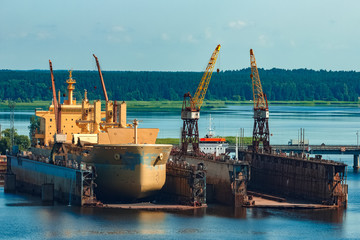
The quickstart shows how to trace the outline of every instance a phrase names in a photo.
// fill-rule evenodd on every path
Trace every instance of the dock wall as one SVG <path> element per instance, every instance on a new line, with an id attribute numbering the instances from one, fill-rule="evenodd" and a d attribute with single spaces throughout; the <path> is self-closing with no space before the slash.
<path id="1" fill-rule="evenodd" d="M 236 201 L 241 201 L 246 194 L 247 181 L 249 176 L 249 167 L 247 163 L 243 162 L 237 162 L 229 160 L 225 161 L 221 161 L 209 159 L 206 157 L 182 156 L 181 160 L 195 165 L 201 163 L 203 164 L 206 170 L 206 180 L 207 188 L 206 186 L 207 202 L 216 202 L 228 205 L 236 205 Z"/>
<path id="2" fill-rule="evenodd" d="M 166 165 L 166 181 L 164 186 L 162 190 L 162 193 L 169 198 L 174 201 L 182 204 L 198 206 L 201 205 L 206 204 L 206 173 L 204 170 L 202 165 L 186 165 L 182 163 L 178 162 L 168 162 Z"/>
<path id="3" fill-rule="evenodd" d="M 16 191 L 24 192 L 40 196 L 44 195 L 43 189 L 49 189 L 49 186 L 53 186 L 53 196 L 55 200 L 68 204 L 79 205 L 83 205 L 87 200 L 84 195 L 84 186 L 83 184 L 85 171 L 55 165 L 32 160 L 22 157 L 12 156 L 8 156 L 8 174 L 10 173 L 15 175 L 16 183 Z"/>
<path id="4" fill-rule="evenodd" d="M 259 153 L 253 154 L 250 152 L 242 152 L 243 156 L 251 163 L 251 178 L 249 188 L 264 191 L 262 192 L 274 193 L 299 199 L 303 199 L 325 204 L 332 205 L 346 206 L 347 198 L 347 184 L 345 184 L 346 170 L 346 164 L 326 160 L 316 159 L 307 159 L 298 157 L 294 157 L 278 154 L 263 154 Z"/>

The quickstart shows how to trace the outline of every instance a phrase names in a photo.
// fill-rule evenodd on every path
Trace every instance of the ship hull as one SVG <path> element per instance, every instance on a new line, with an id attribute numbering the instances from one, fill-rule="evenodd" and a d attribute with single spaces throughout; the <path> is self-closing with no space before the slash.
<path id="1" fill-rule="evenodd" d="M 171 145 L 155 144 L 110 144 L 106 145 L 95 145 L 86 163 L 94 165 L 96 170 L 97 177 L 95 181 L 97 185 L 95 192 L 98 198 L 104 200 L 118 201 L 127 200 L 134 200 L 144 198 L 149 196 L 160 190 L 164 186 L 166 178 L 166 164 L 172 147 Z"/>

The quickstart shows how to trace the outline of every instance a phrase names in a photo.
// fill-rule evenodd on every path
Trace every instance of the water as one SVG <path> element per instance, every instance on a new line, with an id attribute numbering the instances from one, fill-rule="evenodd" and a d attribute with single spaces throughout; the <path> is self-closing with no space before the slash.
<path id="1" fill-rule="evenodd" d="M 61 205 L 47 206 L 43 205 L 38 197 L 27 195 L 4 194 L 2 186 L 0 190 L 0 239 L 152 239 L 235 239 L 239 238 L 248 239 L 301 239 L 306 238 L 317 239 L 333 239 L 360 238 L 360 229 L 357 222 L 360 217 L 360 173 L 355 173 L 352 169 L 352 155 L 324 156 L 330 159 L 341 160 L 348 164 L 347 182 L 349 186 L 349 200 L 347 209 L 325 210 L 310 211 L 306 210 L 235 209 L 230 207 L 211 205 L 206 209 L 202 210 L 179 212 L 155 212 L 128 210 L 95 209 Z M 289 106 L 271 106 L 270 130 L 272 134 L 271 143 L 276 144 L 286 144 L 290 138 L 297 138 L 299 128 L 305 128 L 305 138 L 310 140 L 310 144 L 350 144 L 355 145 L 357 141 L 356 131 L 359 130 L 360 110 L 355 107 L 311 107 Z M 213 111 L 202 111 L 199 125 L 201 136 L 206 134 L 210 113 L 216 129 L 216 133 L 223 136 L 235 135 L 239 128 L 245 128 L 245 136 L 251 136 L 253 123 L 251 106 L 232 106 L 225 109 Z M 128 112 L 128 120 L 136 118 L 143 121 L 139 127 L 160 127 L 159 137 L 178 137 L 180 127 L 182 123 L 178 113 L 140 113 Z M 15 126 L 20 134 L 28 134 L 27 128 L 29 119 L 33 112 L 15 112 Z M 4 129 L 9 127 L 9 112 L 0 112 L 0 123 Z"/>

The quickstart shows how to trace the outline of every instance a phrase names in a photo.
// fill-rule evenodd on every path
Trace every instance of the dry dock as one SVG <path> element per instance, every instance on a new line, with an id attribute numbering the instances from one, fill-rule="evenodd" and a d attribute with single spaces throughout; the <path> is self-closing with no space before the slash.
<path id="1" fill-rule="evenodd" d="M 348 189 L 346 182 L 346 169 L 347 165 L 343 163 L 326 160 L 322 160 L 320 155 L 315 158 L 310 158 L 296 154 L 287 155 L 284 153 L 254 153 L 250 151 L 245 151 L 240 153 L 243 158 L 250 162 L 251 170 L 251 178 L 249 188 L 262 192 L 301 200 L 310 201 L 317 204 L 330 205 L 341 207 L 346 207 L 347 203 Z"/>
<path id="2" fill-rule="evenodd" d="M 90 166 L 84 166 L 78 169 L 41 162 L 36 160 L 32 160 L 24 156 L 7 156 L 7 172 L 5 176 L 5 184 L 4 188 L 5 192 L 19 191 L 41 196 L 43 201 L 51 201 L 56 200 L 63 203 L 83 206 L 84 205 L 96 203 L 94 193 L 93 195 L 94 177 L 93 171 Z"/>

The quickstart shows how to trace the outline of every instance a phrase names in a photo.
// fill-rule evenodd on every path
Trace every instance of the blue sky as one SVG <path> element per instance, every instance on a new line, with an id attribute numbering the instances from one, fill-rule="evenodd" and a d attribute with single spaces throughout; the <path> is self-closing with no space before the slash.
<path id="1" fill-rule="evenodd" d="M 360 70 L 360 32 L 358 28 L 360 21 L 360 0 L 304 0 L 300 1 L 278 0 L 256 0 L 248 1 L 238 0 L 218 1 L 186 0 L 178 1 L 160 0 L 146 1 L 134 0 L 130 1 L 114 0 L 105 1 L 85 0 L 60 1 L 40 0 L 0 0 L 0 69 L 48 69 L 48 59 L 52 60 L 54 69 L 97 70 L 92 54 L 97 54 L 103 70 L 168 71 L 203 71 L 212 52 L 219 42 L 222 46 L 217 66 L 222 70 L 234 70 L 250 67 L 249 49 L 253 47 L 259 68 L 273 68 L 296 69 L 301 68 L 335 70 Z"/>

